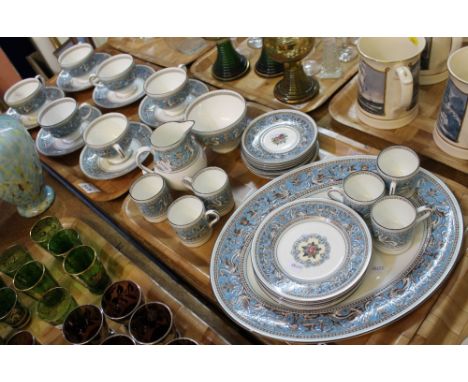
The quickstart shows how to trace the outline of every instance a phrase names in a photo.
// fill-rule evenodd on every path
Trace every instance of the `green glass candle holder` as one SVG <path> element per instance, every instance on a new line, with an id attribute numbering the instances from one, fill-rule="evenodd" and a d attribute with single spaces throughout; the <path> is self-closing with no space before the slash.
<path id="1" fill-rule="evenodd" d="M 14 244 L 3 251 L 0 255 L 0 271 L 6 275 L 12 278 L 15 276 L 17 270 L 23 266 L 26 263 L 33 260 L 30 254 L 24 246 L 18 244 Z"/>
<path id="2" fill-rule="evenodd" d="M 259 76 L 267 78 L 273 78 L 279 76 L 284 72 L 284 68 L 282 64 L 272 59 L 267 52 L 265 46 L 263 46 L 261 52 L 260 56 L 255 65 L 255 71 Z"/>
<path id="3" fill-rule="evenodd" d="M 240 78 L 248 72 L 249 68 L 249 60 L 238 52 L 236 50 L 233 46 L 230 38 L 205 38 L 208 40 L 216 41 L 217 45 L 217 57 L 212 67 L 212 74 L 215 79 L 222 81 L 229 81 Z"/>
<path id="4" fill-rule="evenodd" d="M 31 316 L 29 309 L 22 304 L 19 300 L 18 295 L 14 289 L 7 287 L 3 288 L 0 288 L 0 321 L 5 323 L 13 328 L 18 329 L 25 327 L 30 322 Z"/>
<path id="5" fill-rule="evenodd" d="M 31 240 L 45 249 L 48 250 L 48 245 L 50 240 L 58 231 L 63 229 L 63 228 L 60 222 L 56 217 L 50 216 L 46 216 L 35 223 L 31 229 L 30 234 Z"/>
<path id="6" fill-rule="evenodd" d="M 54 326 L 62 325 L 69 313 L 77 307 L 78 305 L 76 301 L 67 289 L 61 287 L 57 287 L 49 290 L 39 302 L 37 306 L 37 314 L 40 319 Z"/>
<path id="7" fill-rule="evenodd" d="M 26 294 L 36 300 L 40 300 L 52 288 L 59 286 L 56 280 L 52 276 L 44 264 L 43 264 L 38 261 L 30 261 L 18 269 L 13 280 L 13 284 L 16 290 Z"/>
<path id="8" fill-rule="evenodd" d="M 58 231 L 53 235 L 48 244 L 48 251 L 55 257 L 59 259 L 63 259 L 67 254 L 71 250 L 75 247 L 81 245 L 82 243 L 81 239 L 77 231 L 70 228 L 69 228 Z"/>

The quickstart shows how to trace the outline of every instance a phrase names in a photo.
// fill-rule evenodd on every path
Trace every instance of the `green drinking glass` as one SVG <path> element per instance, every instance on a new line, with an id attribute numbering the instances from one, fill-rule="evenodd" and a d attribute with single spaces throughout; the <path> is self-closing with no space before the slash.
<path id="1" fill-rule="evenodd" d="M 25 327 L 30 321 L 31 316 L 29 309 L 22 305 L 15 290 L 9 287 L 5 287 L 0 289 L 0 321 L 5 323 L 13 328 L 17 329 Z"/>
<path id="2" fill-rule="evenodd" d="M 49 290 L 39 302 L 37 306 L 37 313 L 39 318 L 53 326 L 57 326 L 62 325 L 69 313 L 77 307 L 78 305 L 76 301 L 67 289 L 61 287 L 57 287 Z"/>
<path id="3" fill-rule="evenodd" d="M 17 271 L 13 281 L 13 284 L 16 290 L 24 293 L 36 300 L 41 300 L 48 291 L 53 288 L 59 286 L 45 266 L 45 265 L 37 261 L 30 261 L 24 265 Z"/>
<path id="4" fill-rule="evenodd" d="M 82 244 L 80 237 L 77 231 L 71 228 L 67 228 L 56 232 L 51 238 L 48 244 L 48 251 L 55 257 L 59 259 L 63 259 L 71 249 L 78 246 Z"/>
<path id="5" fill-rule="evenodd" d="M 14 244 L 3 251 L 0 256 L 0 271 L 6 275 L 12 278 L 15 276 L 17 270 L 21 267 L 26 263 L 33 260 L 29 252 L 23 246 L 18 244 Z"/>
<path id="6" fill-rule="evenodd" d="M 63 228 L 59 220 L 55 217 L 51 216 L 48 216 L 41 219 L 34 224 L 30 232 L 30 236 L 33 242 L 41 246 L 48 251 L 48 245 L 50 240 L 54 235 L 57 232 L 63 229 Z"/>
<path id="7" fill-rule="evenodd" d="M 106 270 L 97 255 L 95 250 L 91 247 L 85 245 L 81 245 L 71 250 L 65 258 L 63 264 L 63 268 L 66 273 L 80 281 L 80 282 L 94 294 L 102 294 L 110 284 L 111 280 Z"/>

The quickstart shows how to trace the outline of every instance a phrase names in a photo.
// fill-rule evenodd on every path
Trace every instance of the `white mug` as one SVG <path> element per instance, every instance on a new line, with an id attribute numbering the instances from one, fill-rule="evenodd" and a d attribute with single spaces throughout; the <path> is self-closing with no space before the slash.
<path id="1" fill-rule="evenodd" d="M 426 45 L 424 50 L 421 55 L 421 61 L 420 84 L 423 85 L 428 85 L 438 83 L 443 81 L 448 78 L 447 61 L 449 55 L 462 46 L 462 37 L 425 37 Z"/>
<path id="2" fill-rule="evenodd" d="M 420 56 L 425 46 L 425 38 L 417 38 L 361 37 L 358 42 L 357 46 L 360 53 L 358 102 L 357 115 L 361 121 L 370 126 L 381 129 L 394 129 L 409 124 L 418 114 L 418 98 L 420 63 Z"/>
<path id="3" fill-rule="evenodd" d="M 448 61 L 449 79 L 447 83 L 440 110 L 436 126 L 433 132 L 433 136 L 436 143 L 443 151 L 452 156 L 463 159 L 468 160 L 468 55 L 468 47 L 464 47 L 456 51 L 450 56 Z"/>

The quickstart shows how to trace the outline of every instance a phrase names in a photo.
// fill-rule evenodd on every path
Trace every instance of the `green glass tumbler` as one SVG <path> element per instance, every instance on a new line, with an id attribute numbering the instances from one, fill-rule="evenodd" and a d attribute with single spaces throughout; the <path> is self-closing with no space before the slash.
<path id="1" fill-rule="evenodd" d="M 5 287 L 0 289 L 0 321 L 5 323 L 13 328 L 17 329 L 25 327 L 30 321 L 31 316 L 28 308 L 22 305 L 15 290 L 9 287 Z"/>
<path id="2" fill-rule="evenodd" d="M 216 41 L 217 45 L 217 57 L 212 67 L 212 74 L 215 79 L 222 81 L 230 81 L 241 77 L 247 73 L 249 69 L 249 60 L 238 52 L 236 50 L 233 46 L 230 38 L 205 38 L 212 41 Z"/>
<path id="3" fill-rule="evenodd" d="M 95 250 L 91 247 L 85 245 L 81 245 L 71 250 L 65 258 L 63 264 L 63 268 L 66 273 L 80 281 L 80 282 L 94 294 L 102 294 L 110 284 L 111 280 L 105 268 L 99 259 Z"/>
<path id="4" fill-rule="evenodd" d="M 63 259 L 71 249 L 78 246 L 82 244 L 81 238 L 76 230 L 70 228 L 66 228 L 56 232 L 51 238 L 48 244 L 48 251 L 55 257 L 59 259 Z"/>
<path id="5" fill-rule="evenodd" d="M 32 228 L 30 232 L 30 236 L 33 242 L 41 246 L 48 251 L 48 245 L 50 240 L 58 231 L 63 229 L 63 228 L 60 222 L 56 217 L 50 216 L 46 216 L 35 223 Z"/>
<path id="6" fill-rule="evenodd" d="M 0 271 L 6 275 L 12 278 L 15 276 L 17 270 L 21 267 L 26 263 L 33 260 L 29 252 L 23 246 L 18 244 L 14 244 L 2 252 L 0 256 Z"/>
<path id="7" fill-rule="evenodd" d="M 78 305 L 76 301 L 67 289 L 61 287 L 57 287 L 49 290 L 39 302 L 37 306 L 37 314 L 40 319 L 54 326 L 62 325 L 69 313 L 77 307 Z"/>
<path id="8" fill-rule="evenodd" d="M 14 278 L 13 283 L 16 290 L 24 293 L 36 300 L 41 300 L 48 291 L 53 288 L 59 286 L 48 270 L 45 265 L 37 261 L 30 261 L 21 267 L 17 272 Z"/>

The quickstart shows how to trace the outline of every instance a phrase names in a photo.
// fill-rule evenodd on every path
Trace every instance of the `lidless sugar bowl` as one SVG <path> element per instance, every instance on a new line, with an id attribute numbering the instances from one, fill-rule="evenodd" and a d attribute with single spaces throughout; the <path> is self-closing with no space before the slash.
<path id="1" fill-rule="evenodd" d="M 52 204 L 55 195 L 53 189 L 49 186 L 45 185 L 40 162 L 38 155 L 36 151 L 34 142 L 29 134 L 19 121 L 8 116 L 0 115 L 0 198 L 8 202 L 17 206 L 18 213 L 22 216 L 27 217 L 33 217 L 43 212 Z"/>
<path id="2" fill-rule="evenodd" d="M 227 153 L 234 150 L 239 144 L 243 132 L 247 124 L 247 119 L 246 115 L 247 107 L 244 98 L 239 94 L 233 91 L 225 90 L 215 90 L 207 93 L 197 98 L 188 108 L 185 115 L 185 120 L 193 120 L 195 124 L 192 131 L 199 141 L 208 146 L 214 151 L 220 153 Z"/>

